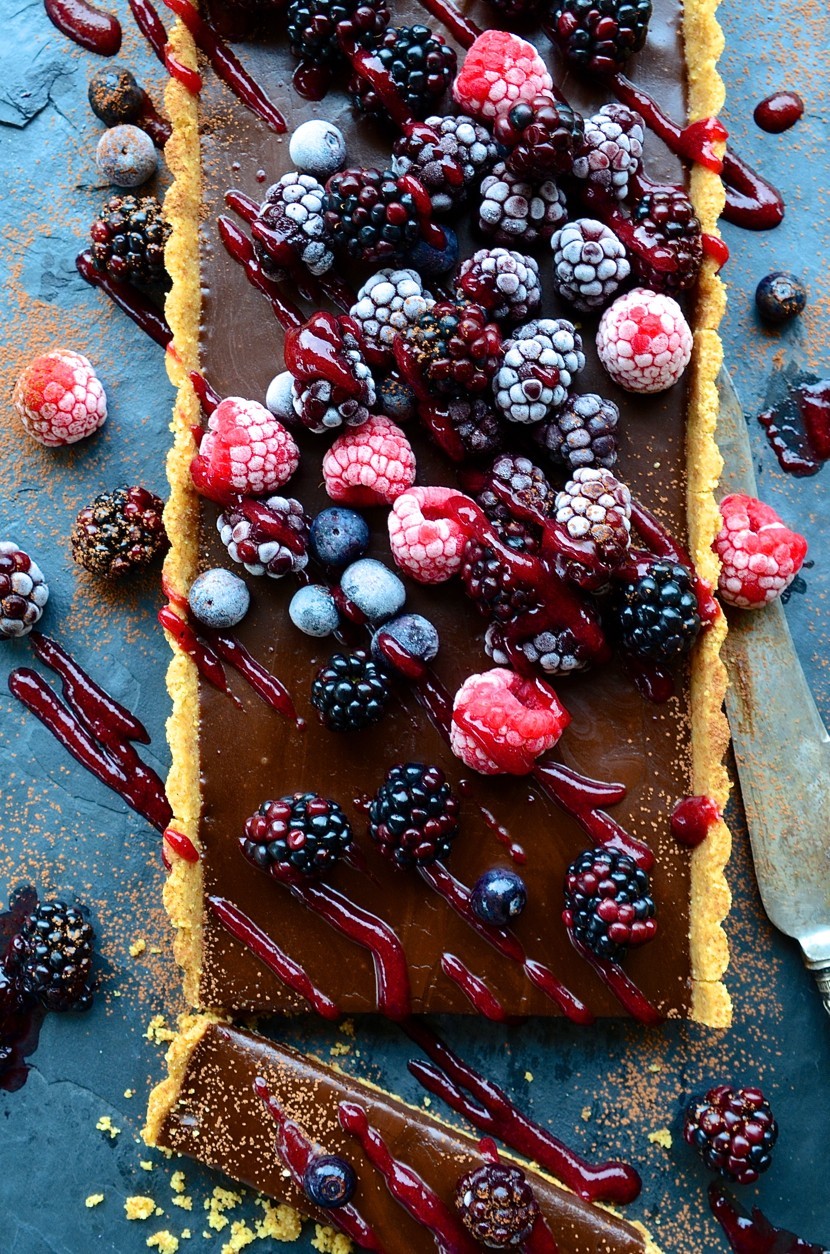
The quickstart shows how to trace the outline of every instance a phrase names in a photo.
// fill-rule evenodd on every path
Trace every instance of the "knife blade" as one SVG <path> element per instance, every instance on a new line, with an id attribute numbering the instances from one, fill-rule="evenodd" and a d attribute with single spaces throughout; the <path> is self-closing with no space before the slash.
<path id="1" fill-rule="evenodd" d="M 726 702 L 759 890 L 765 910 L 775 927 L 799 943 L 806 966 L 813 972 L 826 1010 L 830 1013 L 830 740 L 801 667 L 780 600 L 758 611 L 728 611 L 728 635 L 722 652 L 730 680 Z M 719 494 L 738 492 L 758 496 L 747 422 L 728 374 L 724 369 L 719 380 L 720 411 L 716 438 L 725 463 Z"/>

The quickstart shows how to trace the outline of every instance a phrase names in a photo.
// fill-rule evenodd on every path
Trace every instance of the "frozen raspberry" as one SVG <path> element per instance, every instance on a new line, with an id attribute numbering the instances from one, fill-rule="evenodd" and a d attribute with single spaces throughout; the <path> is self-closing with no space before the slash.
<path id="1" fill-rule="evenodd" d="M 732 494 L 724 498 L 720 505 L 722 524 L 713 546 L 722 564 L 719 580 L 720 598 L 731 605 L 747 609 L 758 608 L 776 599 L 790 585 L 801 566 L 807 551 L 807 541 L 803 536 L 790 530 L 772 508 L 757 499 L 741 494 Z"/>
<path id="2" fill-rule="evenodd" d="M 462 68 L 453 86 L 454 98 L 467 114 L 482 120 L 490 120 L 507 115 L 519 101 L 531 102 L 540 92 L 549 93 L 553 87 L 552 78 L 535 47 L 515 34 L 498 30 L 487 30 L 478 37 L 467 52 Z"/>
<path id="3" fill-rule="evenodd" d="M 211 415 L 197 455 L 191 463 L 191 475 L 198 491 L 216 501 L 224 502 L 234 495 L 259 496 L 274 492 L 291 478 L 297 469 L 300 454 L 292 435 L 266 408 L 257 402 L 237 397 L 228 397 L 223 400 Z"/>
<path id="4" fill-rule="evenodd" d="M 603 314 L 597 332 L 597 350 L 600 361 L 614 382 L 628 391 L 649 394 L 664 391 L 679 380 L 690 361 L 693 343 L 692 333 L 680 307 L 673 298 L 642 288 L 637 288 L 617 299 Z"/>
<path id="5" fill-rule="evenodd" d="M 87 358 L 73 351 L 58 349 L 34 359 L 19 376 L 13 394 L 13 400 L 26 432 L 35 440 L 48 447 L 58 447 L 74 443 L 92 434 L 103 425 L 107 417 L 106 395 L 93 367 Z"/>
<path id="6" fill-rule="evenodd" d="M 525 679 L 509 669 L 497 667 L 486 672 L 470 676 L 459 689 L 454 700 L 450 739 L 452 752 L 472 769 L 483 774 L 529 775 L 537 758 L 555 745 L 571 719 L 552 689 L 542 681 Z"/>
<path id="7" fill-rule="evenodd" d="M 410 443 L 402 430 L 386 416 L 372 416 L 366 423 L 339 436 L 324 456 L 322 468 L 327 493 L 332 500 L 351 506 L 362 507 L 391 504 L 414 483 L 416 463 Z"/>
<path id="8" fill-rule="evenodd" d="M 452 489 L 441 487 L 415 487 L 406 492 L 395 501 L 388 520 L 391 553 L 398 567 L 419 583 L 432 584 L 444 582 L 457 574 L 461 567 L 467 536 L 460 524 L 453 519 L 444 516 L 443 510 L 448 500 L 462 495 Z"/>

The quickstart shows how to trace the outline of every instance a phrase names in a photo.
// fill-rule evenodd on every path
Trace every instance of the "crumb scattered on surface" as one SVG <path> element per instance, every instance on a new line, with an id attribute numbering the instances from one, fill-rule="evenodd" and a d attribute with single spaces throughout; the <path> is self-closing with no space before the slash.
<path id="1" fill-rule="evenodd" d="M 184 1192 L 186 1185 L 184 1171 L 180 1169 L 174 1172 L 170 1180 L 170 1185 L 173 1192 L 180 1194 Z"/>
<path id="2" fill-rule="evenodd" d="M 312 1240 L 312 1247 L 324 1254 L 349 1254 L 352 1249 L 351 1243 L 345 1234 L 336 1232 L 330 1228 L 317 1224 L 315 1228 L 315 1236 Z"/>
<path id="3" fill-rule="evenodd" d="M 210 1198 L 205 1199 L 204 1206 L 208 1213 L 208 1226 L 215 1231 L 222 1231 L 230 1222 L 225 1212 L 238 1206 L 242 1200 L 242 1195 L 234 1191 L 216 1186 Z"/>
<path id="4" fill-rule="evenodd" d="M 156 1210 L 156 1203 L 152 1198 L 142 1195 L 133 1195 L 125 1200 L 124 1206 L 126 1219 L 136 1221 L 145 1221 L 154 1215 Z"/>
<path id="5" fill-rule="evenodd" d="M 166 1044 L 172 1041 L 175 1037 L 175 1032 L 170 1029 L 167 1025 L 164 1015 L 158 1014 L 153 1017 L 149 1022 L 145 1036 L 148 1041 L 157 1044 Z"/>
<path id="6" fill-rule="evenodd" d="M 129 952 L 134 959 L 138 957 L 146 951 L 146 940 L 143 938 L 138 938 L 130 945 Z"/>
<path id="7" fill-rule="evenodd" d="M 592 1116 L 591 1106 L 584 1106 L 581 1111 L 581 1117 L 584 1122 L 589 1122 Z"/>
<path id="8" fill-rule="evenodd" d="M 528 1070 L 524 1074 L 524 1078 L 526 1082 L 531 1083 L 533 1080 L 533 1073 Z"/>
<path id="9" fill-rule="evenodd" d="M 104 1200 L 105 1195 L 102 1193 L 95 1193 L 88 1196 L 85 1200 L 85 1206 L 90 1209 L 100 1205 Z"/>
<path id="10" fill-rule="evenodd" d="M 672 1145 L 672 1136 L 669 1128 L 660 1128 L 648 1134 L 648 1141 L 652 1144 L 656 1144 L 667 1150 L 671 1149 Z"/>
<path id="11" fill-rule="evenodd" d="M 146 1243 L 149 1248 L 158 1250 L 160 1254 L 176 1254 L 179 1249 L 179 1239 L 167 1230 L 162 1230 L 149 1237 Z"/>
<path id="12" fill-rule="evenodd" d="M 296 1211 L 286 1205 L 273 1202 L 266 1198 L 258 1198 L 257 1203 L 263 1210 L 263 1217 L 257 1220 L 255 1225 L 257 1236 L 263 1240 L 269 1238 L 283 1242 L 293 1242 L 300 1236 L 302 1224 L 299 1216 Z"/>
<path id="13" fill-rule="evenodd" d="M 154 1170 L 154 1165 L 152 1161 L 148 1160 L 140 1160 L 139 1164 L 140 1168 L 148 1172 Z"/>
<path id="14" fill-rule="evenodd" d="M 131 1099 L 135 1094 L 135 1090 L 131 1088 L 124 1089 L 124 1098 Z"/>
<path id="15" fill-rule="evenodd" d="M 221 1249 L 221 1254 L 237 1254 L 256 1241 L 257 1237 L 255 1231 L 243 1220 L 237 1220 L 232 1223 L 230 1239 L 224 1243 Z"/>
<path id="16" fill-rule="evenodd" d="M 113 1125 L 110 1115 L 104 1115 L 99 1118 L 96 1124 L 96 1129 L 104 1133 L 108 1134 L 110 1138 L 114 1140 L 120 1133 L 121 1129 Z"/>

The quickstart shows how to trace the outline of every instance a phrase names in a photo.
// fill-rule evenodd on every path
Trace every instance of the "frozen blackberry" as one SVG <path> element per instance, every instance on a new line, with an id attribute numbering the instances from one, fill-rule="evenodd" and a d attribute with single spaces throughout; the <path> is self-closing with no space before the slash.
<path id="1" fill-rule="evenodd" d="M 559 412 L 535 429 L 534 437 L 541 448 L 545 449 L 556 463 L 563 464 L 570 473 L 581 467 L 596 467 L 610 469 L 616 464 L 618 445 L 616 432 L 619 424 L 619 410 L 613 402 L 593 393 L 570 395 Z"/>
<path id="2" fill-rule="evenodd" d="M 0 541 L 0 640 L 18 638 L 28 634 L 39 621 L 49 597 L 49 589 L 42 572 L 36 562 L 12 541 Z"/>
<path id="3" fill-rule="evenodd" d="M 541 289 L 538 264 L 534 258 L 506 248 L 494 247 L 479 250 L 461 264 L 456 277 L 456 296 L 459 301 L 470 301 L 478 305 L 497 321 L 513 324 L 524 322 L 538 311 L 541 303 Z"/>
<path id="4" fill-rule="evenodd" d="M 396 335 L 402 334 L 436 303 L 430 293 L 425 291 L 420 275 L 412 268 L 398 270 L 384 269 L 370 278 L 359 290 L 355 304 L 351 307 L 350 315 L 360 326 L 367 360 L 374 365 L 390 365 L 393 361 L 393 346 Z"/>
<path id="5" fill-rule="evenodd" d="M 536 319 L 519 329 L 505 342 L 502 363 L 493 381 L 493 390 L 497 408 L 508 421 L 523 424 L 539 423 L 563 406 L 575 377 L 586 365 L 581 338 L 572 323 L 564 319 Z"/>
<path id="6" fill-rule="evenodd" d="M 489 398 L 478 397 L 453 397 L 441 402 L 421 403 L 418 408 L 418 415 L 435 442 L 452 461 L 459 463 L 472 459 L 490 457 L 501 449 L 504 443 L 504 427 Z"/>
<path id="7" fill-rule="evenodd" d="M 624 560 L 630 545 L 630 533 L 631 497 L 628 488 L 607 469 L 591 467 L 583 467 L 577 469 L 556 497 L 554 508 L 554 519 L 563 526 L 572 540 L 587 543 L 594 547 L 600 560 L 609 567 L 617 566 Z"/>
<path id="8" fill-rule="evenodd" d="M 370 804 L 369 813 L 369 833 L 384 855 L 401 867 L 426 864 L 446 859 L 458 831 L 460 806 L 457 797 L 452 793 L 443 771 L 436 766 L 410 762 L 393 766 Z"/>
<path id="9" fill-rule="evenodd" d="M 383 670 L 362 651 L 351 654 L 334 654 L 319 671 L 313 682 L 311 696 L 312 703 L 319 712 L 323 722 L 331 731 L 345 732 L 360 730 L 378 721 L 382 716 L 391 695 L 390 683 Z"/>
<path id="10" fill-rule="evenodd" d="M 158 285 L 166 281 L 164 250 L 171 228 L 164 218 L 161 205 L 154 196 L 114 195 L 106 201 L 98 218 L 93 222 L 90 230 L 92 258 L 97 268 L 119 282 L 131 282 L 141 285 Z"/>
<path id="11" fill-rule="evenodd" d="M 552 176 L 571 173 L 574 158 L 583 140 L 584 124 L 582 117 L 565 102 L 555 99 L 550 93 L 540 93 L 529 101 L 521 100 L 511 108 L 507 114 L 498 116 L 494 126 L 494 137 L 510 151 L 505 164 L 518 177 L 536 181 Z"/>
<path id="12" fill-rule="evenodd" d="M 468 116 L 430 116 L 423 122 L 406 123 L 393 148 L 392 168 L 397 176 L 410 174 L 419 179 L 429 194 L 435 215 L 446 214 L 462 205 L 474 185 L 495 166 L 502 150 L 485 127 Z"/>
<path id="13" fill-rule="evenodd" d="M 326 184 L 325 219 L 335 248 L 350 258 L 364 262 L 384 262 L 400 258 L 415 246 L 421 237 L 421 213 L 430 211 L 431 206 L 417 203 L 416 194 L 392 171 L 381 171 L 375 168 L 353 168 L 334 174 Z M 424 190 L 423 200 L 429 202 Z"/>
<path id="14" fill-rule="evenodd" d="M 227 507 L 218 517 L 216 525 L 221 539 L 233 561 L 240 563 L 252 575 L 278 578 L 303 570 L 308 562 L 308 521 L 302 506 L 296 499 L 274 496 L 263 502 L 244 498 Z"/>
<path id="15" fill-rule="evenodd" d="M 149 565 L 168 542 L 163 521 L 164 503 L 159 497 L 139 485 L 101 493 L 91 504 L 80 511 L 70 533 L 72 556 L 77 563 L 93 574 L 107 578 L 118 578 L 132 571 Z"/>
<path id="16" fill-rule="evenodd" d="M 487 1163 L 463 1176 L 456 1185 L 455 1202 L 464 1226 L 474 1239 L 488 1249 L 511 1249 L 517 1247 L 530 1236 L 539 1214 L 539 1207 L 530 1185 L 523 1171 L 517 1167 L 501 1163 Z"/>
<path id="17" fill-rule="evenodd" d="M 569 866 L 565 880 L 563 921 L 575 938 L 601 959 L 618 962 L 624 957 L 628 948 L 639 946 L 651 940 L 656 932 L 655 910 L 649 877 L 630 857 L 611 848 L 601 847 L 583 853 Z"/>
<path id="18" fill-rule="evenodd" d="M 622 104 L 612 103 L 602 107 L 599 112 L 586 121 L 583 142 L 573 164 L 573 174 L 586 184 L 586 193 L 589 204 L 596 195 L 602 200 L 625 199 L 628 193 L 629 181 L 640 167 L 644 138 L 644 123 L 639 114 Z"/>
<path id="19" fill-rule="evenodd" d="M 370 45 L 372 53 L 392 82 L 412 117 L 421 117 L 445 95 L 456 73 L 457 55 L 442 37 L 423 25 L 387 27 L 381 36 Z M 358 72 L 352 77 L 347 91 L 358 112 L 375 117 L 388 117 L 388 110 L 370 82 Z"/>
<path id="20" fill-rule="evenodd" d="M 532 182 L 513 173 L 502 160 L 482 181 L 480 194 L 479 227 L 484 235 L 503 245 L 531 246 L 540 240 L 549 238 L 567 218 L 566 196 L 551 178 L 539 182 Z"/>
<path id="21" fill-rule="evenodd" d="M 321 66 L 333 66 L 345 59 L 338 40 L 338 28 L 342 22 L 350 22 L 354 34 L 361 43 L 369 43 L 386 29 L 390 15 L 385 0 L 290 0 L 285 14 L 288 37 L 292 53 L 302 61 Z"/>
<path id="22" fill-rule="evenodd" d="M 499 329 L 479 306 L 470 304 L 460 305 L 445 301 L 437 303 L 407 328 L 396 346 L 396 357 L 399 368 L 409 383 L 429 395 L 449 395 L 478 394 L 488 389 L 500 362 L 502 342 Z"/>
<path id="23" fill-rule="evenodd" d="M 278 281 L 285 279 L 299 264 L 315 275 L 323 274 L 331 268 L 334 260 L 323 210 L 326 194 L 322 185 L 311 175 L 290 171 L 267 190 L 252 231 L 258 255 L 264 272 Z"/>
<path id="24" fill-rule="evenodd" d="M 465 546 L 460 573 L 461 580 L 465 592 L 476 605 L 481 614 L 502 624 L 508 622 L 536 606 L 538 599 L 533 589 L 516 578 L 511 569 L 494 549 L 470 537 Z"/>
<path id="25" fill-rule="evenodd" d="M 26 917 L 20 930 L 12 941 L 10 959 L 18 983 L 24 994 L 39 1001 L 45 1009 L 58 1012 L 87 1010 L 91 1006 L 93 994 L 91 980 L 95 935 L 86 911 L 83 907 L 56 900 L 38 903 Z"/>
<path id="26" fill-rule="evenodd" d="M 580 70 L 590 75 L 604 77 L 623 69 L 630 55 L 644 46 L 652 13 L 652 0 L 554 0 L 551 16 L 550 33 L 566 60 Z"/>
<path id="27" fill-rule="evenodd" d="M 699 633 L 701 625 L 692 576 L 685 566 L 664 560 L 653 562 L 647 574 L 623 587 L 619 608 L 619 621 L 623 646 L 638 657 L 671 663 L 690 651 Z"/>
<path id="28" fill-rule="evenodd" d="M 590 665 L 590 656 L 568 627 L 560 630 L 545 630 L 517 642 L 518 647 L 529 663 L 537 667 L 547 676 L 562 676 L 583 670 Z M 495 664 L 501 666 L 513 665 L 513 658 L 506 648 L 501 624 L 492 623 L 485 633 L 485 651 Z"/>
<path id="29" fill-rule="evenodd" d="M 647 193 L 634 207 L 631 218 L 634 229 L 632 257 L 635 273 L 641 285 L 655 291 L 672 294 L 692 288 L 697 282 L 703 258 L 701 225 L 690 199 L 683 189 L 658 187 Z"/>
<path id="30" fill-rule="evenodd" d="M 351 826 L 337 802 L 310 792 L 297 792 L 291 795 L 263 802 L 255 813 L 246 820 L 242 848 L 246 857 L 261 869 L 268 870 L 273 866 L 289 868 L 307 876 L 317 876 L 330 871 L 349 848 L 352 838 Z"/>
<path id="31" fill-rule="evenodd" d="M 527 457 L 510 453 L 503 453 L 494 460 L 485 483 L 477 498 L 484 512 L 497 529 L 504 543 L 521 551 L 531 551 L 535 549 L 541 522 L 550 515 L 554 502 L 554 492 L 544 472 Z"/>
<path id="32" fill-rule="evenodd" d="M 566 224 L 552 236 L 554 286 L 561 297 L 581 312 L 589 312 L 600 309 L 609 303 L 629 274 L 631 269 L 623 243 L 608 227 L 595 219 L 583 218 Z"/>
<path id="33" fill-rule="evenodd" d="M 294 415 L 307 430 L 320 434 L 339 428 L 360 426 L 368 420 L 377 398 L 372 370 L 364 359 L 360 325 L 349 317 L 317 310 L 305 324 L 286 333 L 284 351 L 285 364 L 294 378 L 291 394 Z"/>
<path id="34" fill-rule="evenodd" d="M 742 1185 L 753 1183 L 769 1168 L 778 1134 L 778 1127 L 770 1106 L 760 1088 L 737 1088 L 727 1085 L 719 1085 L 710 1089 L 703 1098 L 693 1099 L 687 1109 L 684 1124 L 684 1138 L 696 1151 L 708 1169 L 716 1172 L 728 1181 Z"/>

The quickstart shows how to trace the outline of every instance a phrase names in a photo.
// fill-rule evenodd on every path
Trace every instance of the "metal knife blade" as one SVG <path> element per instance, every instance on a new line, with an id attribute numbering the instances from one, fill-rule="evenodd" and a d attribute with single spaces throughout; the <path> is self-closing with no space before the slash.
<path id="1" fill-rule="evenodd" d="M 826 1009 L 830 1014 L 830 737 L 818 712 L 796 652 L 781 603 L 777 601 L 761 610 L 729 612 L 729 630 L 723 653 L 730 680 L 726 702 L 760 894 L 771 923 L 800 944 L 806 965 L 813 971 Z M 720 407 L 717 440 L 724 462 L 720 493 L 741 492 L 758 496 L 746 419 L 726 370 L 719 380 Z"/>

